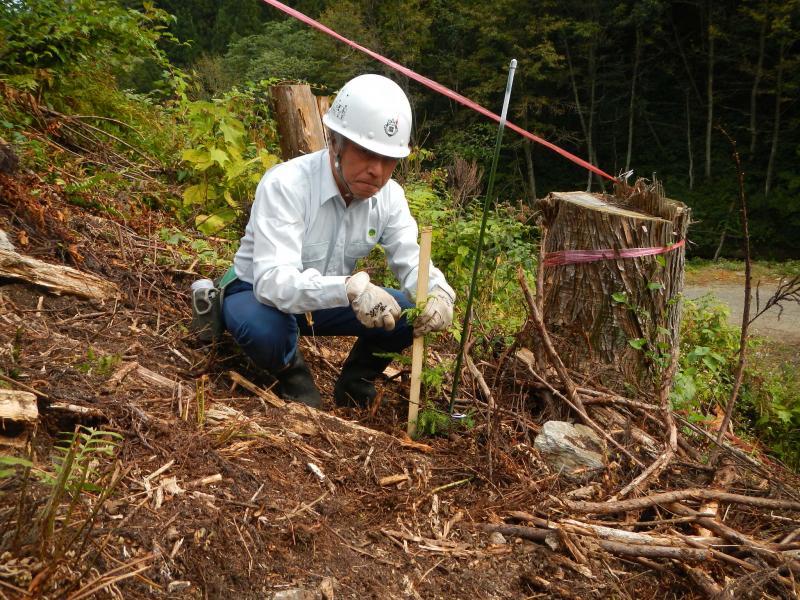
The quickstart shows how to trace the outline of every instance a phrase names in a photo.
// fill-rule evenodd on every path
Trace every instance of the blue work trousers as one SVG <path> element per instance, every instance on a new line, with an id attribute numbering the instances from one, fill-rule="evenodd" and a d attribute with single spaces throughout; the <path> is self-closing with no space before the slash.
<path id="1" fill-rule="evenodd" d="M 237 343 L 259 368 L 274 372 L 291 362 L 295 356 L 299 335 L 334 336 L 355 336 L 368 339 L 371 346 L 377 351 L 397 353 L 410 346 L 413 340 L 413 329 L 403 316 L 391 332 L 380 328 L 368 328 L 361 324 L 350 306 L 316 310 L 312 312 L 313 328 L 309 326 L 305 314 L 294 315 L 284 313 L 275 308 L 259 302 L 254 295 L 252 284 L 237 279 L 226 287 L 222 309 L 225 325 Z M 396 289 L 383 288 L 394 297 L 403 310 L 414 306 L 403 293 Z"/>

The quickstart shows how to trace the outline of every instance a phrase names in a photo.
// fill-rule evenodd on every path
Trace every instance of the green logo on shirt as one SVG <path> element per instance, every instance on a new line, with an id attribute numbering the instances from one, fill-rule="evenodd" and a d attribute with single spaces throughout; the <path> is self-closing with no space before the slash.
<path id="1" fill-rule="evenodd" d="M 369 237 L 375 237 L 376 233 L 377 232 L 373 229 L 370 229 L 368 233 Z"/>

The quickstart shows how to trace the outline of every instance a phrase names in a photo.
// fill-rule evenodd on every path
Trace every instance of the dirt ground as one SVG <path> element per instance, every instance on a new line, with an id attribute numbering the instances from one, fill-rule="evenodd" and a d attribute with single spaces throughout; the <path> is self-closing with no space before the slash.
<path id="1" fill-rule="evenodd" d="M 28 203 L 25 186 L 7 180 L 0 205 L 0 226 L 22 253 L 57 264 L 66 264 L 108 279 L 119 287 L 122 296 L 102 302 L 48 294 L 39 287 L 15 280 L 0 280 L 0 364 L 6 385 L 37 394 L 41 421 L 31 430 L 7 430 L 2 454 L 28 454 L 39 471 L 53 471 L 54 444 L 78 424 L 121 435 L 117 451 L 87 458 L 88 477 L 97 487 L 67 494 L 52 513 L 53 488 L 22 472 L 0 480 L 0 598 L 376 598 L 446 599 L 597 598 L 698 598 L 706 595 L 687 572 L 670 562 L 614 556 L 590 542 L 563 541 L 561 550 L 511 535 L 489 534 L 483 526 L 528 518 L 545 522 L 570 516 L 561 500 L 588 484 L 559 477 L 532 449 L 533 424 L 555 415 L 551 398 L 528 384 L 525 370 L 509 365 L 498 389 L 497 405 L 509 415 L 486 422 L 478 407 L 475 427 L 413 443 L 404 434 L 408 384 L 405 376 L 380 382 L 381 402 L 370 410 L 336 409 L 331 402 L 332 384 L 352 339 L 304 340 L 302 345 L 325 399 L 325 411 L 308 410 L 232 385 L 231 370 L 256 383 L 264 380 L 228 341 L 209 347 L 198 344 L 186 330 L 190 315 L 187 292 L 196 275 L 153 232 L 169 224 L 160 213 L 141 212 L 123 223 L 64 204 L 55 196 Z M 621 454 L 593 484 L 588 497 L 603 498 L 637 474 Z M 755 522 L 748 510 L 730 509 L 727 522 L 781 539 L 798 526 L 797 520 Z M 688 457 L 676 463 L 665 475 L 676 487 L 704 487 L 714 474 Z M 770 568 L 764 567 L 755 589 L 784 598 Z M 739 486 L 743 491 L 772 483 L 742 477 Z M 453 348 L 445 344 L 432 349 L 440 359 L 453 358 Z M 659 507 L 635 513 L 640 520 L 659 518 Z M 725 582 L 722 563 L 712 563 L 707 572 Z M 464 394 L 479 398 L 476 381 L 466 382 Z M 630 424 L 614 434 L 628 439 Z M 664 531 L 683 526 L 666 520 Z"/>

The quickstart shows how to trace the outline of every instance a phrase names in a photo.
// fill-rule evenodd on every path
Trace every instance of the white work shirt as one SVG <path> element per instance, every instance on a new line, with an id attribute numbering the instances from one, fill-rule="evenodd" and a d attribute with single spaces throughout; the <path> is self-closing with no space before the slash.
<path id="1" fill-rule="evenodd" d="M 392 179 L 373 196 L 364 200 L 355 200 L 347 207 L 335 183 L 327 149 L 278 164 L 266 172 L 258 185 L 246 230 L 234 259 L 234 268 L 239 279 L 253 284 L 255 296 L 261 302 L 291 315 L 325 308 L 342 307 L 349 304 L 345 288 L 346 277 L 351 275 L 358 259 L 366 256 L 378 243 L 383 247 L 390 267 L 400 283 L 402 290 L 412 301 L 416 295 L 419 252 L 417 224 L 411 215 L 401 186 Z M 429 290 L 439 286 L 454 298 L 455 294 L 442 273 L 430 263 Z"/>

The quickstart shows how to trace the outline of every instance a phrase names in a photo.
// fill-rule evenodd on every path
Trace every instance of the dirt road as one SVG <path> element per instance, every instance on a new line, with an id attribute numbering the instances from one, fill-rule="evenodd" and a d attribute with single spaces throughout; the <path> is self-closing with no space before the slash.
<path id="1" fill-rule="evenodd" d="M 752 332 L 771 338 L 786 344 L 800 344 L 800 306 L 796 303 L 785 303 L 782 313 L 778 307 L 773 307 L 754 322 L 751 327 Z M 734 284 L 714 282 L 712 283 L 687 285 L 685 289 L 686 297 L 694 299 L 708 293 L 712 294 L 731 308 L 730 322 L 740 327 L 741 323 L 744 301 L 744 286 L 740 284 Z M 758 295 L 762 307 L 777 288 L 774 284 L 761 284 Z M 756 311 L 756 295 L 753 289 L 751 304 L 751 315 Z"/>

